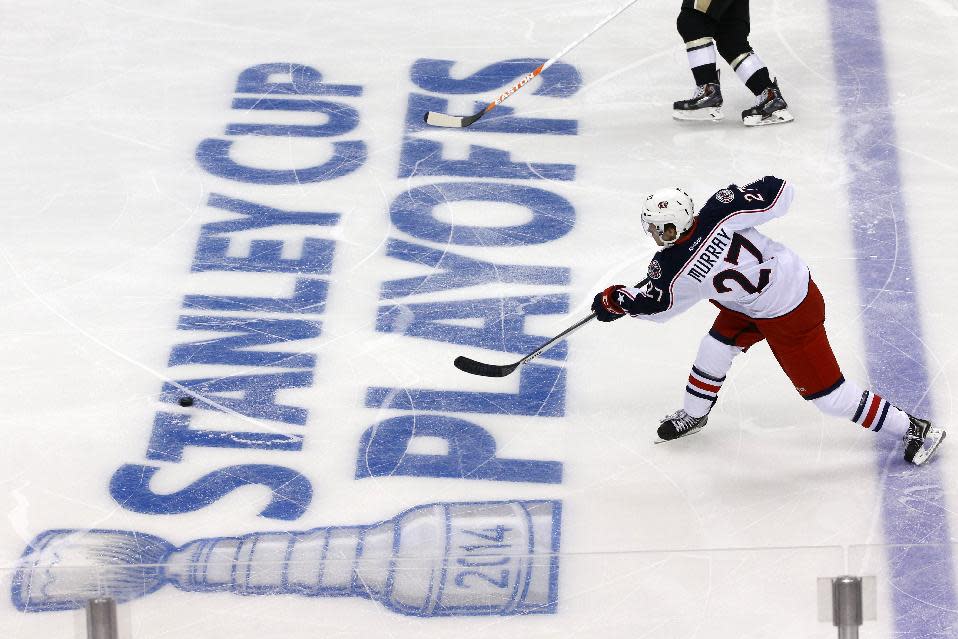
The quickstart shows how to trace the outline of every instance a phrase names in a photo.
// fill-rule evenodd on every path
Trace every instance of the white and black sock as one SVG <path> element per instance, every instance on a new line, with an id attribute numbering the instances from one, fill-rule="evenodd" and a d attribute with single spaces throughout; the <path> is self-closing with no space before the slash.
<path id="1" fill-rule="evenodd" d="M 764 63 L 754 51 L 748 51 L 736 57 L 730 64 L 738 77 L 756 97 L 766 89 L 772 87 L 772 81 L 768 70 Z"/>
<path id="2" fill-rule="evenodd" d="M 685 43 L 690 68 L 696 85 L 701 85 L 718 82 L 718 73 L 716 65 L 716 47 L 712 37 L 704 37 Z"/>

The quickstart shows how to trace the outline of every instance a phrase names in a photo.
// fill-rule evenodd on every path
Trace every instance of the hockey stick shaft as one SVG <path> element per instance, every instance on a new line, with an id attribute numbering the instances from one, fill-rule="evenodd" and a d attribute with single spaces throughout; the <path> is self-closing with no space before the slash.
<path id="1" fill-rule="evenodd" d="M 508 375 L 520 366 L 534 359 L 551 348 L 555 344 L 592 320 L 597 316 L 594 312 L 566 329 L 521 359 L 511 364 L 503 365 L 497 365 L 484 363 L 459 355 L 454 361 L 454 366 L 467 373 L 488 377 L 503 377 Z"/>
<path id="2" fill-rule="evenodd" d="M 455 358 L 454 365 L 462 371 L 472 374 L 490 377 L 502 377 L 508 375 L 520 366 L 534 359 L 548 350 L 561 340 L 596 318 L 596 313 L 592 312 L 589 316 L 584 317 L 555 336 L 535 350 L 514 363 L 506 365 L 493 365 L 480 362 L 461 356 Z M 649 280 L 647 278 L 636 284 L 635 288 L 645 285 Z"/>
<path id="3" fill-rule="evenodd" d="M 438 126 L 455 127 L 465 127 L 470 125 L 518 91 L 529 82 L 550 67 L 561 58 L 570 52 L 639 0 L 629 0 L 626 3 L 607 16 L 591 30 L 556 54 L 531 72 L 522 77 L 513 85 L 491 102 L 482 110 L 471 116 L 463 117 L 431 112 L 426 113 L 424 117 L 426 123 Z"/>
<path id="4" fill-rule="evenodd" d="M 500 104 L 534 78 L 549 68 L 556 62 L 581 44 L 586 40 L 597 32 L 636 2 L 638 0 L 630 0 L 607 16 L 590 31 L 578 39 L 567 46 L 533 71 L 522 78 L 520 80 L 487 106 L 484 110 L 488 111 Z"/>
<path id="5" fill-rule="evenodd" d="M 591 314 L 583 318 L 560 333 L 531 353 L 519 360 L 518 364 L 523 364 L 529 362 L 548 350 L 558 342 L 579 329 L 592 320 L 596 318 L 596 313 L 592 312 Z"/>

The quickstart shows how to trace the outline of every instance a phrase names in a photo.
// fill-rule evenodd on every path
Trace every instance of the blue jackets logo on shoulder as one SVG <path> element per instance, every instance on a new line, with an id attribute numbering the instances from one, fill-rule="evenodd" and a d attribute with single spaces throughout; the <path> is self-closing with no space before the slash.
<path id="1" fill-rule="evenodd" d="M 729 204 L 734 200 L 735 196 L 733 191 L 729 189 L 723 189 L 718 191 L 715 195 L 716 200 L 724 204 Z"/>
<path id="2" fill-rule="evenodd" d="M 661 266 L 657 259 L 653 259 L 649 264 L 647 274 L 648 278 L 653 279 L 659 279 L 662 274 Z"/>

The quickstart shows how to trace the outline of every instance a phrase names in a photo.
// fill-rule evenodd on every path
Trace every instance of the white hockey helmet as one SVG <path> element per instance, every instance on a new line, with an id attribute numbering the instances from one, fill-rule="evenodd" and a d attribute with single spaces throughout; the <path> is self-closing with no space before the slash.
<path id="1" fill-rule="evenodd" d="M 641 215 L 641 221 L 644 230 L 655 238 L 658 244 L 665 246 L 670 246 L 684 233 L 692 226 L 696 213 L 692 199 L 689 195 L 679 188 L 671 187 L 657 190 L 646 199 Z M 666 227 L 670 224 L 674 226 L 675 236 L 670 240 L 665 240 Z"/>

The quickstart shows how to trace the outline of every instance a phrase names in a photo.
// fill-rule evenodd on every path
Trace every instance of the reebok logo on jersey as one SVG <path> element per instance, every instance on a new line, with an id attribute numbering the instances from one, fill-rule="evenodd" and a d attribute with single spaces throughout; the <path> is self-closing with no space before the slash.
<path id="1" fill-rule="evenodd" d="M 693 252 L 704 239 L 704 237 L 699 237 L 693 242 L 689 248 L 689 252 Z"/>

